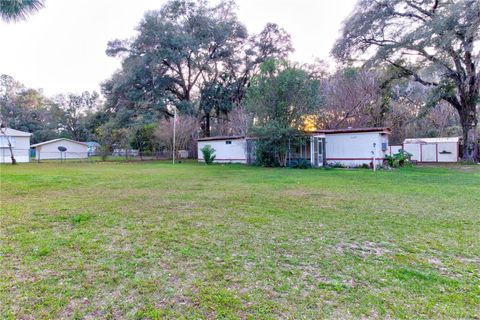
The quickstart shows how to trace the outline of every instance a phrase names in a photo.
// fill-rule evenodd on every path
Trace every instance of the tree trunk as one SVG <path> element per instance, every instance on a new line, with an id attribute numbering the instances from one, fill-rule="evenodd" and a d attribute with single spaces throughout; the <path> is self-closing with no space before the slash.
<path id="1" fill-rule="evenodd" d="M 8 139 L 8 145 L 11 156 L 11 161 L 12 165 L 15 165 L 16 164 L 16 160 L 13 153 L 12 146 L 11 147 L 10 139 Z"/>
<path id="2" fill-rule="evenodd" d="M 210 117 L 211 119 L 210 113 L 206 113 L 205 116 L 205 122 L 204 133 L 205 137 L 210 137 Z"/>
<path id="3" fill-rule="evenodd" d="M 476 106 L 477 105 L 473 104 L 472 105 L 466 106 L 463 110 L 459 112 L 462 129 L 463 137 L 463 153 L 462 160 L 465 161 L 475 161 L 475 162 L 479 160 L 479 150 L 477 130 L 478 121 L 477 117 Z"/>
<path id="4" fill-rule="evenodd" d="M 9 148 L 11 159 L 11 164 L 14 165 L 16 164 L 16 159 L 15 159 L 11 143 L 10 138 L 11 137 L 7 136 L 4 132 L 4 136 L 6 137 L 8 146 Z"/>

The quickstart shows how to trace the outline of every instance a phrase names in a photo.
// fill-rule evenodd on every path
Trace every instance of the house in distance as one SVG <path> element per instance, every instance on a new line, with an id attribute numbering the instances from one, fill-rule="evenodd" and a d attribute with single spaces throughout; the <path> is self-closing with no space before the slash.
<path id="1" fill-rule="evenodd" d="M 34 149 L 35 149 L 36 161 L 51 159 L 81 159 L 88 158 L 89 154 L 89 147 L 87 143 L 68 139 L 64 138 L 60 138 L 39 143 L 29 146 Z"/>

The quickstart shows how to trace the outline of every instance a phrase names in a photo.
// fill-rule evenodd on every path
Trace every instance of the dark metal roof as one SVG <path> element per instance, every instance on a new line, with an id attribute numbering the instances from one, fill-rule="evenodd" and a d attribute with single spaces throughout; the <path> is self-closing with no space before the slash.
<path id="1" fill-rule="evenodd" d="M 210 137 L 198 138 L 197 141 L 206 141 L 223 140 L 231 140 L 244 139 L 247 137 L 243 136 L 237 135 L 235 136 L 218 136 Z"/>
<path id="2" fill-rule="evenodd" d="M 377 132 L 382 133 L 389 134 L 391 133 L 391 129 L 387 127 L 369 127 L 367 128 L 351 128 L 333 129 L 317 130 L 311 133 L 337 134 L 344 133 L 358 133 Z"/>

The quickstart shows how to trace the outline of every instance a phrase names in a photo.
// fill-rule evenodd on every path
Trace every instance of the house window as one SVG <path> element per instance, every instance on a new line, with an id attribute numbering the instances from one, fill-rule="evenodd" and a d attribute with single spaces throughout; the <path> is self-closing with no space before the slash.
<path id="1" fill-rule="evenodd" d="M 232 144 L 232 141 L 226 141 L 227 146 L 228 145 Z"/>

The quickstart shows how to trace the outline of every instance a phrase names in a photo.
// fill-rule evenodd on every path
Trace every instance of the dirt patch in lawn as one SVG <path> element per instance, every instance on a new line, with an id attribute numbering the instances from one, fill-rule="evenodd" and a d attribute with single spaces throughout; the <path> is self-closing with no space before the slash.
<path id="1" fill-rule="evenodd" d="M 426 168 L 444 168 L 458 171 L 468 173 L 480 173 L 480 164 L 472 164 L 450 163 L 436 163 L 434 164 L 418 164 L 417 167 Z"/>

